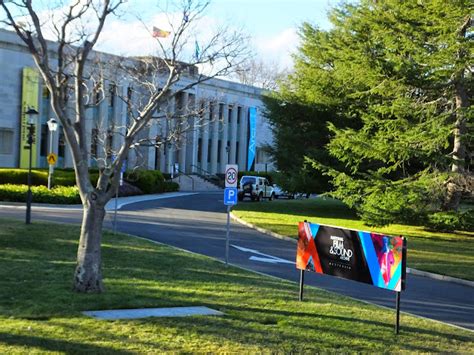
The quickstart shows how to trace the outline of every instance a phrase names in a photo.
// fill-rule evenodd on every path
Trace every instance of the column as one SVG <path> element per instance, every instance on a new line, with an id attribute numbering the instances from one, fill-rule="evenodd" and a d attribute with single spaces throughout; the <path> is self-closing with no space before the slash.
<path id="1" fill-rule="evenodd" d="M 241 112 L 240 122 L 239 143 L 239 159 L 238 163 L 239 167 L 239 170 L 243 171 L 247 171 L 247 156 L 248 142 L 247 138 L 248 120 L 248 107 L 242 107 Z"/>
<path id="2" fill-rule="evenodd" d="M 188 93 L 183 92 L 180 96 L 180 100 L 178 100 L 178 114 L 184 116 L 183 118 L 179 118 L 180 131 L 179 154 L 179 170 L 185 172 L 186 168 L 186 157 L 187 143 L 188 145 L 187 139 L 188 123 L 186 115 L 190 111 L 187 109 L 188 103 Z"/>
<path id="3" fill-rule="evenodd" d="M 174 96 L 169 99 L 167 110 L 167 117 L 166 119 L 167 123 L 166 138 L 167 142 L 166 151 L 166 165 L 165 172 L 170 173 L 172 172 L 174 161 L 175 163 L 176 142 L 173 140 L 168 140 L 173 134 L 175 130 L 174 112 L 175 102 L 175 98 Z"/>
<path id="4" fill-rule="evenodd" d="M 208 170 L 208 163 L 209 141 L 209 136 L 211 121 L 210 123 L 209 117 L 211 109 L 211 104 L 209 103 L 208 110 L 204 110 L 201 119 L 200 117 L 200 122 L 202 134 L 202 138 L 201 161 L 201 168 L 204 172 Z M 202 171 L 198 171 L 198 173 L 202 173 Z"/>
<path id="5" fill-rule="evenodd" d="M 227 142 L 229 138 L 228 136 L 229 114 L 228 116 L 229 106 L 225 104 L 224 104 L 222 108 L 223 109 L 222 126 L 222 130 L 221 151 L 219 152 L 220 156 L 220 160 L 221 164 L 219 173 L 225 173 L 225 165 L 228 164 L 228 159 L 229 153 L 227 150 Z"/>
<path id="6" fill-rule="evenodd" d="M 219 115 L 219 103 L 211 110 L 212 117 L 210 117 L 211 123 L 210 121 L 211 129 L 211 159 L 209 172 L 212 174 L 217 174 L 218 158 L 218 151 L 219 129 L 220 118 Z"/>
<path id="7" fill-rule="evenodd" d="M 232 164 L 236 164 L 236 145 L 238 133 L 237 130 L 237 114 L 238 110 L 236 105 L 234 105 L 232 109 L 232 116 L 230 119 L 231 123 L 230 136 L 229 138 L 230 142 L 230 156 L 229 163 Z"/>
<path id="8" fill-rule="evenodd" d="M 196 109 L 195 104 L 195 95 L 190 93 L 188 95 L 188 103 L 187 108 L 190 115 L 187 119 L 188 125 L 188 130 L 186 133 L 186 166 L 184 170 L 187 173 L 193 173 L 193 166 L 197 166 L 197 160 L 198 140 L 199 134 L 198 125 L 197 121 L 198 119 L 195 114 Z"/>

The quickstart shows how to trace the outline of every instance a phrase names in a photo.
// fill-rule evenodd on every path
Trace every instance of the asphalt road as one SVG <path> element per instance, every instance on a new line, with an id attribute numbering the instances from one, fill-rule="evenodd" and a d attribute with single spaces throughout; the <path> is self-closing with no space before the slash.
<path id="1" fill-rule="evenodd" d="M 222 193 L 203 193 L 195 195 L 143 202 L 126 205 L 118 212 L 117 230 L 223 260 L 225 259 L 226 215 Z M 401 297 L 401 311 L 440 321 L 468 329 L 474 330 L 474 288 L 466 286 L 408 274 L 407 279 L 407 287 Z M 229 263 L 266 274 L 297 282 L 299 281 L 299 271 L 295 267 L 296 243 L 271 237 L 231 221 Z M 305 284 L 346 295 L 360 300 L 395 309 L 395 293 L 365 284 L 323 275 L 305 272 Z M 55 209 L 47 209 L 40 207 L 33 207 L 32 219 L 53 220 L 59 222 L 80 223 L 81 210 Z M 0 216 L 4 217 L 23 218 L 24 208 L 0 207 Z M 106 218 L 105 227 L 112 228 L 113 213 L 109 213 Z M 298 297 L 298 285 L 295 283 L 295 297 Z M 403 330 L 403 316 L 400 323 Z"/>

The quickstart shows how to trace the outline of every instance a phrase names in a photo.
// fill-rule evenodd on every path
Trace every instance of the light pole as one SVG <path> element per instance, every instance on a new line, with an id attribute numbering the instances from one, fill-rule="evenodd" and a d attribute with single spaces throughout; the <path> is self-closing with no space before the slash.
<path id="1" fill-rule="evenodd" d="M 50 118 L 47 122 L 50 133 L 50 137 L 49 154 L 53 154 L 53 134 L 57 129 L 58 125 L 56 120 L 54 118 Z M 49 164 L 48 185 L 48 189 L 51 189 L 52 180 L 52 176 L 54 172 L 54 164 Z"/>
<path id="2" fill-rule="evenodd" d="M 230 145 L 228 141 L 226 146 L 225 149 L 225 150 L 227 154 L 227 163 L 230 164 Z"/>
<path id="3" fill-rule="evenodd" d="M 26 224 L 31 224 L 31 205 L 32 201 L 31 182 L 32 155 L 32 145 L 34 141 L 35 128 L 37 117 L 39 113 L 35 109 L 30 107 L 25 113 L 27 117 L 28 129 L 28 138 L 27 140 L 29 152 L 29 167 L 27 179 L 28 187 L 27 195 L 26 218 Z"/>

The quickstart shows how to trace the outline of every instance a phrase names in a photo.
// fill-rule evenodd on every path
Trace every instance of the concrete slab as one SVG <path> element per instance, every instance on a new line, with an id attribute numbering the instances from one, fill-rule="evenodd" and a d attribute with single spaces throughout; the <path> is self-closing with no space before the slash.
<path id="1" fill-rule="evenodd" d="M 183 307 L 161 308 L 130 309 L 93 311 L 87 311 L 81 312 L 85 315 L 99 319 L 108 320 L 133 319 L 152 317 L 181 317 L 201 315 L 209 315 L 222 316 L 224 313 L 202 306 L 196 307 Z"/>

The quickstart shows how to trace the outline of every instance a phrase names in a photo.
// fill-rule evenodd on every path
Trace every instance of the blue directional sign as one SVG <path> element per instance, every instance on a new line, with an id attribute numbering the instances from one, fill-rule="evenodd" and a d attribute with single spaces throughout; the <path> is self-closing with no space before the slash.
<path id="1" fill-rule="evenodd" d="M 229 206 L 230 205 L 236 205 L 237 203 L 237 188 L 225 188 L 224 191 L 224 204 Z"/>

